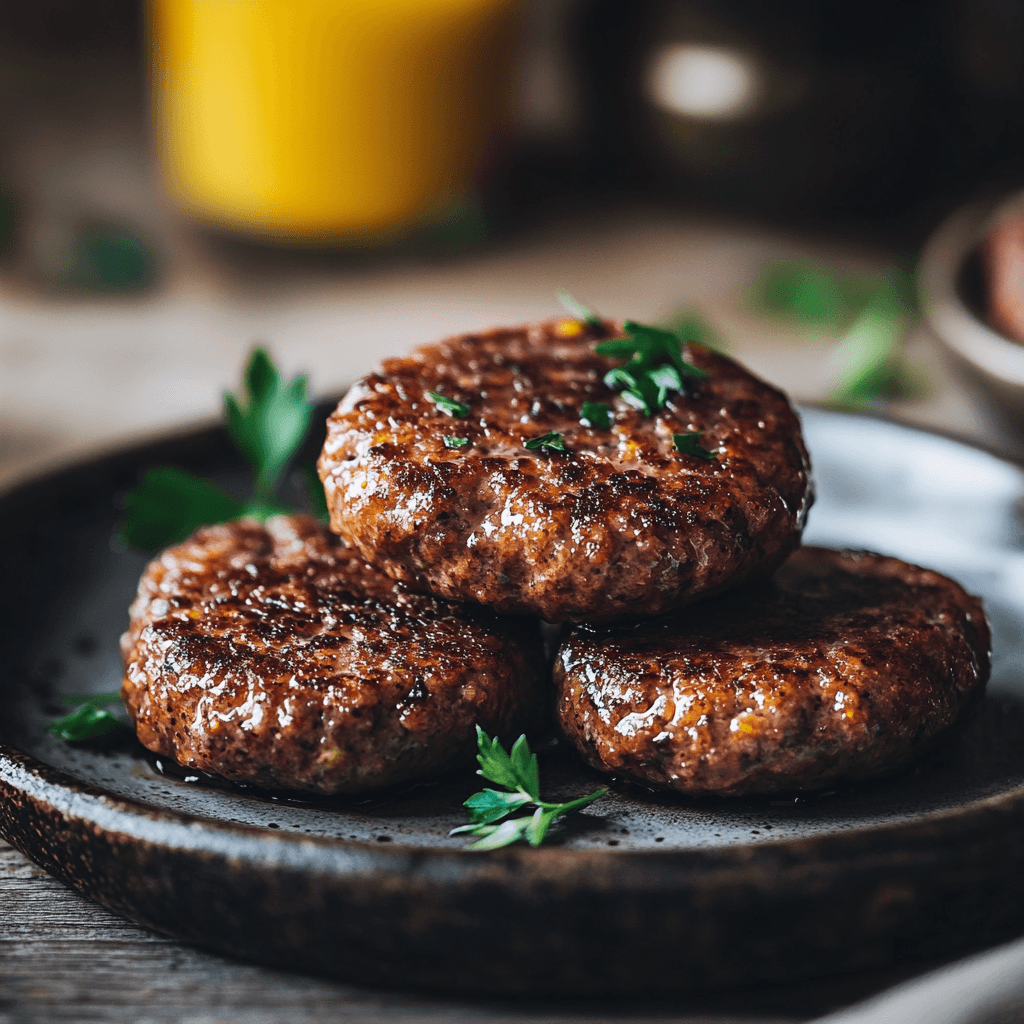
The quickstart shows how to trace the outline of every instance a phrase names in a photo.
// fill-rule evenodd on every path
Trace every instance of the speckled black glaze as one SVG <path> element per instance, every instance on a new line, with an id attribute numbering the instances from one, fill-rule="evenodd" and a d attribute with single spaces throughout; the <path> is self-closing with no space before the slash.
<path id="1" fill-rule="evenodd" d="M 245 958 L 372 983 L 490 994 L 664 994 L 678 1008 L 695 991 L 760 986 L 952 955 L 1024 930 L 1024 655 L 1024 609 L 1008 601 L 1015 592 L 999 574 L 1024 548 L 1012 524 L 1024 474 L 975 450 L 890 424 L 808 409 L 804 422 L 821 485 L 818 543 L 876 546 L 892 532 L 896 508 L 916 537 L 970 553 L 977 570 L 968 585 L 985 597 L 995 637 L 992 682 L 974 720 L 916 771 L 818 796 L 690 801 L 621 786 L 554 831 L 545 846 L 472 855 L 447 831 L 464 820 L 460 804 L 480 783 L 470 772 L 368 803 L 352 798 L 315 806 L 208 787 L 157 774 L 134 747 L 72 748 L 45 733 L 46 716 L 59 712 L 56 694 L 115 689 L 120 679 L 119 632 L 146 558 L 110 544 L 118 516 L 117 496 L 145 466 L 171 462 L 239 488 L 245 472 L 220 431 L 194 434 L 75 466 L 0 497 L 0 524 L 15 543 L 0 547 L 0 574 L 20 584 L 0 590 L 0 835 L 65 882 L 125 916 L 183 940 Z M 602 778 L 565 749 L 541 750 L 541 782 L 552 799 L 565 800 L 597 788 Z M 898 491 L 919 464 L 924 468 L 912 491 Z M 965 480 L 956 505 L 941 498 Z M 939 458 L 941 494 L 932 496 Z"/>
<path id="2" fill-rule="evenodd" d="M 599 621 L 661 613 L 775 568 L 799 543 L 811 499 L 810 468 L 797 417 L 785 396 L 727 357 L 691 345 L 688 359 L 708 373 L 685 394 L 672 393 L 663 409 L 649 417 L 632 408 L 602 380 L 619 361 L 595 354 L 594 341 L 620 332 L 611 321 L 599 328 L 564 320 L 458 336 L 416 350 L 356 383 L 328 421 L 328 434 L 319 466 L 331 512 L 331 526 L 376 566 L 398 579 L 449 599 L 479 602 L 504 612 L 537 614 L 548 621 Z M 717 455 L 709 460 L 675 451 L 672 434 L 703 431 L 702 444 Z M 580 423 L 584 402 L 604 403 L 614 411 L 609 430 Z M 525 441 L 552 431 L 563 435 L 566 452 L 527 450 Z M 470 408 L 467 417 L 450 417 L 427 397 L 431 391 L 452 397 Z M 443 438 L 454 434 L 469 440 L 467 446 L 449 451 Z"/>

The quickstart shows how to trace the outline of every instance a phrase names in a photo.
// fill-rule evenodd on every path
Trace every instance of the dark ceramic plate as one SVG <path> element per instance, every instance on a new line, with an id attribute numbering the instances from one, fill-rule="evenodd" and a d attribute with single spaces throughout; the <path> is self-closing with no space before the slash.
<path id="1" fill-rule="evenodd" d="M 102 750 L 63 744 L 45 731 L 59 694 L 111 690 L 119 685 L 118 639 L 144 559 L 115 541 L 118 496 L 146 465 L 169 461 L 238 485 L 244 477 L 221 431 L 196 433 L 79 465 L 17 489 L 0 500 L 3 531 L 0 704 L 0 835 L 55 875 L 124 916 L 181 939 L 258 960 L 359 979 L 470 991 L 651 992 L 794 980 L 955 953 L 1024 929 L 1024 541 L 1018 516 L 1024 472 L 979 450 L 887 422 L 810 409 L 803 413 L 819 491 L 807 539 L 816 543 L 872 548 L 940 569 L 983 596 L 994 627 L 995 667 L 987 697 L 967 727 L 915 767 L 887 780 L 810 795 L 726 801 L 669 799 L 624 785 L 554 833 L 546 846 L 473 855 L 447 831 L 465 820 L 459 804 L 478 786 L 471 771 L 375 798 L 317 803 L 208 785 L 208 781 L 162 773 L 133 743 Z M 553 795 L 580 795 L 600 780 L 564 748 L 549 744 L 542 756 L 542 779 Z"/>

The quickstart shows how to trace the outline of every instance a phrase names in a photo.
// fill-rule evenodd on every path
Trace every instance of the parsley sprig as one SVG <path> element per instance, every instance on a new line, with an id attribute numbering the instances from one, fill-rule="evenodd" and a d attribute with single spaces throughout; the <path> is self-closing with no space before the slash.
<path id="1" fill-rule="evenodd" d="M 553 822 L 568 813 L 586 806 L 607 793 L 606 788 L 569 802 L 551 803 L 541 800 L 539 789 L 539 769 L 536 755 L 530 752 L 525 735 L 520 737 L 507 753 L 497 738 L 492 739 L 477 725 L 479 775 L 502 787 L 505 791 L 485 789 L 473 795 L 464 804 L 473 823 L 452 830 L 450 835 L 466 833 L 479 839 L 467 848 L 476 851 L 491 850 L 506 846 L 524 838 L 534 848 L 543 842 Z M 533 814 L 516 819 L 508 816 L 531 805 L 535 808 Z"/>
<path id="2" fill-rule="evenodd" d="M 126 724 L 119 718 L 103 709 L 122 700 L 120 690 L 101 694 L 83 695 L 64 695 L 60 697 L 61 703 L 78 709 L 50 723 L 50 731 L 66 741 L 77 742 L 102 739 L 127 730 Z"/>
<path id="3" fill-rule="evenodd" d="M 286 384 L 264 348 L 254 349 L 243 374 L 243 396 L 225 395 L 225 417 L 232 439 L 254 469 L 253 495 L 249 501 L 242 500 L 211 481 L 175 467 L 161 466 L 144 470 L 139 485 L 125 496 L 126 517 L 120 535 L 127 545 L 143 550 L 155 550 L 183 540 L 199 527 L 247 516 L 262 520 L 290 509 L 274 500 L 282 473 L 307 433 L 313 406 L 307 394 L 307 379 L 301 375 Z M 316 513 L 322 516 L 326 508 L 320 483 L 312 476 L 308 481 L 311 505 Z"/>
<path id="4" fill-rule="evenodd" d="M 245 395 L 242 399 L 231 393 L 225 395 L 225 411 L 228 428 L 237 446 L 253 466 L 255 477 L 253 505 L 272 506 L 274 494 L 282 471 L 306 435 L 313 407 L 307 395 L 308 379 L 302 374 L 286 385 L 265 349 L 257 348 L 253 352 L 246 367 L 243 380 Z"/>
<path id="5" fill-rule="evenodd" d="M 609 371 L 604 378 L 605 386 L 620 391 L 624 400 L 634 408 L 648 416 L 663 408 L 670 392 L 686 391 L 691 381 L 708 377 L 706 372 L 683 359 L 681 342 L 676 333 L 626 320 L 624 326 L 625 338 L 598 343 L 594 350 L 600 355 L 625 359 L 624 364 Z"/>
<path id="6" fill-rule="evenodd" d="M 845 331 L 833 354 L 833 377 L 830 403 L 839 407 L 866 408 L 896 398 L 916 398 L 928 393 L 928 384 L 916 367 L 910 365 L 903 351 L 905 336 L 919 312 L 912 266 L 897 266 L 875 276 L 840 274 L 826 267 L 803 261 L 779 261 L 765 264 L 752 288 L 749 301 L 757 313 L 794 322 L 812 332 Z"/>

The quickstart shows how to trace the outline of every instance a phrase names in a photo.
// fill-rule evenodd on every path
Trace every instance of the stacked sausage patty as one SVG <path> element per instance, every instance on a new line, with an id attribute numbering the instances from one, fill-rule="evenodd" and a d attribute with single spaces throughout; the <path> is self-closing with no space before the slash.
<path id="1" fill-rule="evenodd" d="M 476 748 L 476 724 L 491 733 L 518 735 L 538 702 L 539 659 L 535 624 L 417 594 L 380 573 L 309 516 L 271 518 L 265 526 L 246 521 L 200 529 L 191 539 L 164 552 L 145 570 L 122 643 L 127 670 L 122 694 L 141 741 L 147 748 L 228 779 L 269 787 L 332 793 L 354 793 L 402 782 L 465 762 Z"/>
<path id="2" fill-rule="evenodd" d="M 331 514 L 331 527 L 384 572 L 417 588 L 455 600 L 479 602 L 504 612 L 535 614 L 551 622 L 607 621 L 634 615 L 655 615 L 771 571 L 797 546 L 811 500 L 809 464 L 797 418 L 786 397 L 725 357 L 692 345 L 687 359 L 707 374 L 685 393 L 674 392 L 653 416 L 639 411 L 603 382 L 620 361 L 594 352 L 595 341 L 620 332 L 615 324 L 587 325 L 566 321 L 459 336 L 385 362 L 381 371 L 358 381 L 328 421 L 328 435 L 319 466 Z M 672 436 L 695 431 L 715 458 L 677 452 Z M 611 412 L 607 428 L 583 421 L 584 403 L 604 404 Z M 553 434 L 564 448 L 529 449 L 529 442 Z"/>
<path id="3" fill-rule="evenodd" d="M 319 465 L 330 509 L 330 530 L 302 516 L 205 528 L 147 568 L 123 643 L 126 664 L 125 699 L 143 743 L 182 762 L 240 781 L 323 792 L 356 792 L 414 778 L 472 759 L 475 726 L 511 738 L 533 716 L 556 703 L 563 731 L 592 766 L 684 793 L 729 795 L 820 786 L 838 777 L 865 777 L 897 767 L 950 726 L 982 690 L 988 674 L 988 629 L 980 603 L 941 575 L 877 555 L 798 548 L 813 490 L 798 418 L 785 396 L 725 357 L 696 346 L 665 349 L 670 367 L 646 363 L 657 398 L 621 392 L 626 346 L 598 353 L 595 345 L 624 332 L 613 322 L 566 320 L 454 337 L 395 359 L 355 385 L 332 415 Z M 554 663 L 557 700 L 538 686 L 539 620 L 574 623 Z"/>
<path id="4" fill-rule="evenodd" d="M 980 696 L 989 672 L 989 632 L 980 601 L 940 574 L 870 553 L 803 548 L 788 560 L 771 581 L 655 621 L 598 632 L 579 626 L 561 647 L 555 667 L 561 721 L 566 732 L 590 764 L 644 781 L 689 793 L 729 795 L 821 786 L 837 778 L 864 778 L 901 765 L 955 722 L 963 709 Z"/>

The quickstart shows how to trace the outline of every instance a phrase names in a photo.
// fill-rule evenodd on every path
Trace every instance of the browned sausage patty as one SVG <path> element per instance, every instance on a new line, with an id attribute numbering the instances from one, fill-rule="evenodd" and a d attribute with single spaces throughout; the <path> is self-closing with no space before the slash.
<path id="1" fill-rule="evenodd" d="M 797 417 L 785 397 L 724 356 L 692 346 L 688 358 L 708 373 L 691 398 L 676 392 L 653 418 L 632 409 L 602 378 L 619 361 L 596 355 L 593 343 L 618 327 L 586 328 L 572 320 L 454 337 L 384 363 L 382 370 L 357 382 L 328 421 L 328 435 L 319 465 L 335 530 L 387 574 L 434 594 L 489 605 L 501 611 L 535 613 L 549 621 L 601 621 L 629 615 L 654 615 L 777 566 L 798 544 L 810 500 L 809 465 Z M 702 444 L 718 456 L 713 461 L 675 451 L 672 434 L 704 430 Z M 580 423 L 583 402 L 603 403 L 615 410 L 610 430 Z M 527 450 L 524 442 L 552 432 L 560 433 L 567 451 Z M 437 392 L 470 407 L 466 416 L 449 415 L 427 395 Z"/>
<path id="2" fill-rule="evenodd" d="M 490 733 L 516 734 L 536 702 L 539 673 L 536 626 L 415 594 L 373 569 L 312 518 L 281 516 L 266 523 L 244 522 L 205 528 L 151 562 L 141 580 L 122 648 L 127 669 L 122 694 L 141 741 L 149 749 L 234 781 L 324 793 L 353 793 L 405 781 L 473 758 L 476 723 Z"/>
<path id="3" fill-rule="evenodd" d="M 940 574 L 875 554 L 804 548 L 792 556 L 769 583 L 717 598 L 662 620 L 613 630 L 576 629 L 560 649 L 555 668 L 563 730 L 593 766 L 688 793 L 729 795 L 818 787 L 838 777 L 868 777 L 900 765 L 954 721 L 968 702 L 980 696 L 989 674 L 989 631 L 980 601 Z"/>

